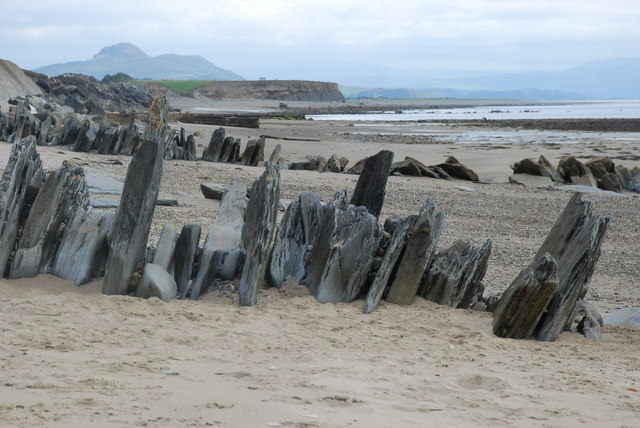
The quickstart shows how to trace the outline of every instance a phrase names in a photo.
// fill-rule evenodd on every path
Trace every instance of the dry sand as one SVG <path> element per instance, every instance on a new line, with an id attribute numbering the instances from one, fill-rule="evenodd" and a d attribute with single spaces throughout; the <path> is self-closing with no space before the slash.
<path id="1" fill-rule="evenodd" d="M 198 301 L 162 301 L 100 295 L 100 280 L 83 287 L 47 275 L 32 279 L 0 281 L 0 426 L 50 426 L 169 427 L 188 426 L 255 427 L 522 426 L 637 426 L 640 414 L 640 384 L 638 331 L 606 327 L 601 341 L 592 342 L 577 334 L 563 333 L 556 343 L 501 339 L 491 333 L 491 314 L 442 307 L 418 298 L 411 307 L 383 304 L 371 315 L 361 314 L 362 301 L 346 304 L 319 304 L 300 285 L 261 291 L 257 307 L 239 307 L 235 298 L 213 291 Z M 518 132 L 509 130 L 516 145 L 505 137 L 504 144 L 487 143 L 495 130 L 436 127 L 420 130 L 426 134 L 472 135 L 474 144 L 392 144 L 393 139 L 382 136 L 363 142 L 344 133 L 384 134 L 385 127 L 302 121 L 268 121 L 258 130 L 227 128 L 227 135 L 243 137 L 263 135 L 321 140 L 303 141 L 267 139 L 267 154 L 278 143 L 283 145 L 283 156 L 292 160 L 307 154 L 328 156 L 335 152 L 354 161 L 383 149 L 394 150 L 397 160 L 408 154 L 428 164 L 440 162 L 451 153 L 492 183 L 482 184 L 391 176 L 382 216 L 415 214 L 425 199 L 432 198 L 447 215 L 441 248 L 459 239 L 493 240 L 493 250 L 485 282 L 488 289 L 503 290 L 532 257 L 571 195 L 567 192 L 520 188 L 506 183 L 511 162 L 542 153 L 554 162 L 568 152 L 583 158 L 605 154 L 630 167 L 640 162 L 627 160 L 639 155 L 640 137 L 574 133 L 539 137 L 547 142 L 569 137 L 575 144 L 531 144 L 518 140 Z M 588 296 L 604 314 L 624 306 L 640 306 L 639 195 L 627 194 L 625 198 L 588 195 L 598 214 L 614 216 Z M 155 240 L 164 222 L 180 227 L 187 221 L 211 222 L 218 204 L 202 198 L 197 184 L 204 181 L 229 182 L 235 178 L 250 183 L 263 169 L 203 162 L 166 161 L 161 194 L 188 204 L 182 208 L 157 207 L 152 233 Z M 357 176 L 299 171 L 282 171 L 282 200 L 294 199 L 302 190 L 314 190 L 325 200 L 341 188 L 353 189 Z M 76 159 L 88 169 L 122 178 L 130 158 L 73 153 L 55 146 L 40 149 L 46 167 L 57 168 L 63 159 Z M 184 125 L 189 132 L 201 131 L 198 144 L 206 144 L 214 127 Z M 11 147 L 0 143 L 0 170 L 6 162 Z M 457 186 L 472 187 L 476 192 L 461 191 Z"/>

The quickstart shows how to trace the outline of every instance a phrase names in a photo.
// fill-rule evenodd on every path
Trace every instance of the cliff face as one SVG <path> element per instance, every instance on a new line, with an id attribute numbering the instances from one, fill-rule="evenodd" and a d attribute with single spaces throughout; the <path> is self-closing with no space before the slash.
<path id="1" fill-rule="evenodd" d="M 7 111 L 9 105 L 8 100 L 15 97 L 30 95 L 38 95 L 42 94 L 42 90 L 26 75 L 24 71 L 15 64 L 9 61 L 0 59 L 0 110 Z"/>
<path id="2" fill-rule="evenodd" d="M 341 102 L 345 100 L 336 83 L 309 81 L 285 80 L 262 80 L 258 81 L 226 81 L 214 82 L 210 85 L 192 90 L 193 96 L 215 99 L 264 99 L 290 101 L 334 101 Z"/>

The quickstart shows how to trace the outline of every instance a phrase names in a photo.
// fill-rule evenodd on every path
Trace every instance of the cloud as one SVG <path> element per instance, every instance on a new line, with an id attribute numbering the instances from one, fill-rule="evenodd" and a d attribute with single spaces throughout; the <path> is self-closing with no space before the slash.
<path id="1" fill-rule="evenodd" d="M 515 70 L 535 66 L 544 69 L 556 69 L 599 58 L 633 55 L 640 41 L 640 8 L 636 0 L 584 1 L 564 0 L 434 0 L 430 1 L 334 0 L 239 0 L 229 1 L 181 0 L 88 2 L 79 0 L 5 2 L 0 20 L 0 38 L 4 41 L 1 55 L 25 67 L 36 67 L 51 63 L 85 59 L 97 52 L 101 47 L 124 41 L 132 42 L 154 56 L 163 53 L 199 54 L 219 65 L 236 70 L 282 63 L 349 61 L 385 66 L 424 67 L 427 63 L 475 69 L 496 67 Z"/>

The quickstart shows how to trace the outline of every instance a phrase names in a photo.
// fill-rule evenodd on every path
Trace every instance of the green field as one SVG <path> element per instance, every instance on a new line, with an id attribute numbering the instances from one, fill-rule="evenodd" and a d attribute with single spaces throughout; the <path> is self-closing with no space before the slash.
<path id="1" fill-rule="evenodd" d="M 209 80 L 134 80 L 135 83 L 139 84 L 144 85 L 148 83 L 153 83 L 162 85 L 172 89 L 177 92 L 181 94 L 188 94 L 194 89 L 210 85 L 213 82 Z"/>

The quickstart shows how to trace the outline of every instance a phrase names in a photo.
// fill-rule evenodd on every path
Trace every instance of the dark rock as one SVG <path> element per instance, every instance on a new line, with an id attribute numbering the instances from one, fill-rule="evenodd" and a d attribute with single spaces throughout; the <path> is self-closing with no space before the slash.
<path id="1" fill-rule="evenodd" d="M 269 158 L 269 162 L 276 163 L 277 163 L 281 153 L 282 148 L 280 144 L 277 144 L 274 149 L 272 153 Z"/>
<path id="2" fill-rule="evenodd" d="M 229 157 L 231 153 L 233 147 L 234 137 L 228 136 L 229 137 L 225 137 L 222 145 L 220 149 L 219 155 L 217 161 L 220 162 L 228 162 Z"/>
<path id="3" fill-rule="evenodd" d="M 201 183 L 200 185 L 201 191 L 204 197 L 208 199 L 220 200 L 228 187 L 227 185 L 216 183 L 211 182 L 209 183 Z"/>
<path id="4" fill-rule="evenodd" d="M 217 162 L 220 156 L 220 153 L 224 143 L 225 137 L 225 129 L 221 127 L 214 131 L 207 147 L 204 149 L 202 159 L 206 161 Z"/>
<path id="5" fill-rule="evenodd" d="M 389 284 L 393 270 L 406 244 L 407 235 L 415 220 L 415 216 L 393 222 L 393 229 L 391 239 L 387 245 L 385 253 L 378 268 L 372 283 L 368 291 L 363 308 L 363 313 L 370 313 L 374 311 L 382 297 L 384 292 Z M 385 220 L 385 231 L 388 222 Z"/>
<path id="6" fill-rule="evenodd" d="M 6 166 L 3 171 L 2 178 L 0 182 L 0 275 L 4 276 L 7 271 L 16 241 L 19 237 L 20 224 L 27 215 L 29 207 L 33 202 L 38 191 L 42 186 L 45 178 L 40 158 L 36 150 L 35 140 L 23 140 L 13 144 L 10 156 Z"/>
<path id="7" fill-rule="evenodd" d="M 314 247 L 318 236 L 318 232 L 324 221 L 325 209 L 317 195 L 311 192 L 304 192 L 289 205 L 281 222 L 275 238 L 266 276 L 269 286 L 280 288 L 287 278 L 292 277 L 298 284 L 302 283 L 306 275 L 305 261 L 309 255 L 309 249 Z"/>
<path id="8" fill-rule="evenodd" d="M 77 134 L 76 139 L 73 144 L 73 151 L 78 152 L 88 152 L 91 146 L 91 143 L 87 135 L 91 125 L 90 126 L 90 121 L 86 120 L 82 122 Z"/>
<path id="9" fill-rule="evenodd" d="M 195 139 L 193 135 L 188 135 L 185 141 L 184 152 L 184 159 L 188 161 L 193 161 L 197 160 Z"/>
<path id="10" fill-rule="evenodd" d="M 633 179 L 629 170 L 625 167 L 620 165 L 615 165 L 615 172 L 619 181 L 621 185 L 622 189 L 629 191 L 635 191 L 633 183 Z"/>
<path id="11" fill-rule="evenodd" d="M 46 116 L 42 122 L 37 136 L 37 145 L 45 145 L 48 141 L 49 133 L 52 127 L 55 122 L 52 116 L 48 112 Z M 2 132 L 0 128 L 0 136 Z"/>
<path id="12" fill-rule="evenodd" d="M 393 152 L 387 150 L 383 150 L 377 154 L 368 158 L 359 177 L 350 203 L 356 206 L 363 206 L 367 209 L 369 213 L 378 218 L 381 212 L 384 201 L 386 187 L 393 160 Z"/>
<path id="13" fill-rule="evenodd" d="M 478 181 L 479 179 L 477 174 L 473 171 L 464 165 L 459 162 L 455 157 L 451 156 L 446 159 L 446 161 L 436 166 L 447 173 L 449 176 L 460 179 L 471 181 Z"/>
<path id="14" fill-rule="evenodd" d="M 117 211 L 113 226 L 113 233 L 102 291 L 106 294 L 125 294 L 132 275 L 143 261 L 152 218 L 159 190 L 162 173 L 162 157 L 164 150 L 163 144 L 165 135 L 168 130 L 167 123 L 168 105 L 164 97 L 158 97 L 153 103 L 150 109 L 145 132 L 140 145 L 135 152 L 128 169 L 120 205 Z"/>
<path id="15" fill-rule="evenodd" d="M 258 166 L 259 163 L 264 162 L 264 156 L 265 138 L 261 137 L 256 140 L 250 140 L 247 145 L 242 155 L 241 160 L 243 165 L 250 166 Z"/>
<path id="16" fill-rule="evenodd" d="M 311 251 L 307 279 L 307 284 L 311 293 L 320 303 L 335 302 L 351 302 L 357 298 L 363 289 L 382 235 L 382 230 L 375 217 L 368 213 L 365 207 L 355 207 L 351 205 L 345 210 L 334 208 L 328 210 L 325 216 L 324 224 L 320 230 L 316 244 Z"/>
<path id="17" fill-rule="evenodd" d="M 164 224 L 158 243 L 155 250 L 152 263 L 162 267 L 168 272 L 172 272 L 172 265 L 178 234 L 175 228 L 168 224 Z"/>
<path id="18" fill-rule="evenodd" d="M 263 282 L 266 268 L 268 264 L 275 228 L 280 192 L 280 171 L 277 165 L 267 163 L 265 171 L 259 179 L 255 181 L 252 187 L 245 217 L 245 223 L 242 230 L 242 241 L 246 251 L 246 258 L 243 268 L 239 288 L 239 303 L 243 306 L 252 306 L 257 303 L 258 291 Z M 263 148 L 265 138 L 261 138 Z"/>
<path id="19" fill-rule="evenodd" d="M 50 173 L 34 200 L 23 228 L 22 233 L 16 244 L 15 253 L 10 267 L 9 278 L 33 277 L 40 273 L 47 273 L 53 262 L 65 225 L 69 223 L 72 215 L 78 210 L 87 208 L 89 203 L 88 192 L 82 168 L 73 163 L 67 161 L 55 172 Z"/>
<path id="20" fill-rule="evenodd" d="M 176 242 L 173 262 L 174 268 L 174 278 L 177 284 L 178 296 L 181 298 L 185 298 L 191 282 L 192 271 L 195 255 L 198 245 L 201 233 L 201 223 L 197 222 L 193 222 L 184 225 L 180 234 Z"/>
<path id="21" fill-rule="evenodd" d="M 428 300 L 447 306 L 466 309 L 481 298 L 484 291 L 482 280 L 486 272 L 491 249 L 492 240 L 488 239 L 482 247 L 476 249 L 471 242 L 458 241 L 445 251 L 436 254 L 424 278 L 418 294 Z"/>
<path id="22" fill-rule="evenodd" d="M 354 164 L 347 172 L 349 174 L 353 174 L 357 175 L 361 174 L 362 171 L 366 162 L 367 158 L 363 158 Z"/>
<path id="23" fill-rule="evenodd" d="M 74 116 L 65 122 L 58 140 L 58 145 L 70 145 L 74 144 L 79 132 L 80 128 L 80 124 L 78 119 Z"/>
<path id="24" fill-rule="evenodd" d="M 426 269 L 430 264 L 435 252 L 436 245 L 444 225 L 444 215 L 437 211 L 435 204 L 427 199 L 410 230 L 410 236 L 403 254 L 398 263 L 395 274 L 386 299 L 387 302 L 405 305 L 411 304 L 418 290 L 423 275 Z"/>
<path id="25" fill-rule="evenodd" d="M 600 255 L 602 242 L 611 219 L 607 217 L 594 216 L 590 202 L 583 201 L 581 194 L 576 193 L 571 199 L 551 230 L 538 252 L 537 258 L 547 252 L 556 260 L 558 267 L 558 286 L 536 330 L 536 339 L 543 341 L 552 341 L 556 339 L 567 324 L 572 322 L 578 310 L 577 303 L 585 296 L 598 259 Z"/>
<path id="26" fill-rule="evenodd" d="M 494 319 L 492 324 L 494 333 L 498 336 L 507 338 L 526 339 L 532 336 L 540 319 L 553 296 L 558 285 L 557 266 L 556 261 L 547 252 L 536 257 L 535 261 L 524 268 L 503 294 L 493 311 Z"/>
<path id="27" fill-rule="evenodd" d="M 64 105 L 72 108 L 76 114 L 86 114 L 87 110 L 83 103 L 78 100 L 75 96 L 71 95 L 67 95 L 67 96 L 64 102 Z"/>
<path id="28" fill-rule="evenodd" d="M 231 279 L 237 270 L 242 260 L 241 256 L 243 248 L 242 239 L 242 231 L 247 204 L 247 190 L 245 185 L 239 182 L 233 182 L 222 197 L 219 210 L 207 233 L 200 259 L 198 273 L 189 296 L 193 299 L 197 299 L 200 295 L 206 292 L 220 271 L 224 269 L 224 279 Z"/>
<path id="29" fill-rule="evenodd" d="M 77 286 L 89 282 L 93 277 L 103 276 L 109 249 L 107 238 L 109 236 L 115 214 L 111 212 L 97 211 L 90 209 L 82 209 L 75 212 L 71 220 L 65 228 L 54 262 L 51 268 L 50 273 L 58 277 L 66 279 L 72 279 Z"/>

